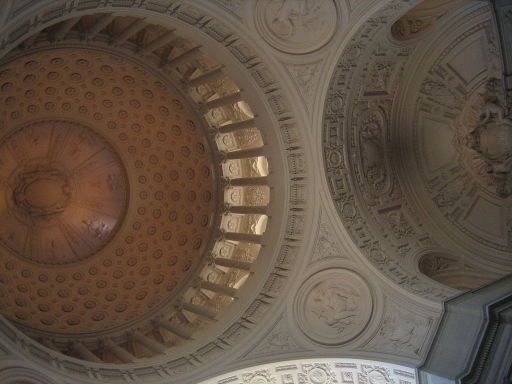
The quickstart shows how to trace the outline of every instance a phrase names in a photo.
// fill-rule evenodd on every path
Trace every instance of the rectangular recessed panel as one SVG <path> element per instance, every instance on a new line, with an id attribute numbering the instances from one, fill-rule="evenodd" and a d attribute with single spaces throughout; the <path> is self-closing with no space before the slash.
<path id="1" fill-rule="evenodd" d="M 481 196 L 478 196 L 466 214 L 464 220 L 469 226 L 483 237 L 491 237 L 493 241 L 505 244 L 507 243 L 505 233 L 504 217 L 505 213 L 501 206 Z"/>
<path id="2" fill-rule="evenodd" d="M 487 70 L 486 44 L 483 36 L 481 36 L 477 39 L 465 41 L 463 44 L 447 62 L 448 67 L 467 85 L 473 83 L 480 75 L 484 74 Z"/>
<path id="3" fill-rule="evenodd" d="M 451 164 L 453 165 L 457 154 L 455 149 L 452 144 L 453 135 L 453 131 L 448 122 L 424 116 L 425 117 L 420 118 L 420 127 L 419 127 L 421 134 L 423 157 L 429 172 L 434 173 L 442 168 Z"/>

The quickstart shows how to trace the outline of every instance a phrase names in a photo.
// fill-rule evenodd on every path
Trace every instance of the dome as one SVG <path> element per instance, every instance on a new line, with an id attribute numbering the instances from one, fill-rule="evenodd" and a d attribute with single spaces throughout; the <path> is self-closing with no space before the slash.
<path id="1" fill-rule="evenodd" d="M 382 42 L 372 41 L 362 44 L 369 32 L 365 31 L 352 39 L 333 75 L 324 111 L 323 146 L 327 181 L 338 215 L 365 258 L 397 284 L 414 294 L 433 300 L 443 300 L 460 290 L 476 288 L 511 271 L 510 221 L 507 161 L 510 146 L 509 121 L 504 119 L 500 101 L 504 99 L 499 83 L 501 59 L 493 44 L 496 39 L 495 31 L 487 25 L 488 14 L 465 1 L 426 0 L 395 16 L 391 27 L 372 26 L 375 30 L 382 28 Z M 379 55 L 378 43 L 390 46 L 385 55 Z M 340 119 L 346 117 L 348 122 L 341 126 Z M 480 23 L 473 31 L 470 23 Z"/>
<path id="2" fill-rule="evenodd" d="M 77 48 L 71 49 L 48 49 L 17 58 L 1 68 L 4 103 L 4 128 L 11 132 L 2 143 L 2 175 L 9 181 L 3 186 L 7 209 L 2 213 L 0 238 L 5 250 L 2 254 L 8 280 L 7 295 L 2 295 L 6 316 L 28 327 L 61 334 L 102 331 L 133 320 L 164 303 L 197 267 L 211 235 L 216 206 L 217 188 L 211 155 L 197 119 L 181 97 L 141 66 L 109 53 Z"/>
<path id="3" fill-rule="evenodd" d="M 3 61 L 0 68 L 1 105 L 0 172 L 2 179 L 2 210 L 0 215 L 1 313 L 28 334 L 50 348 L 77 358 L 96 362 L 121 363 L 168 353 L 193 340 L 196 332 L 208 329 L 226 309 L 237 302 L 243 285 L 251 279 L 260 254 L 263 235 L 273 224 L 266 213 L 272 197 L 270 173 L 281 168 L 267 160 L 270 146 L 265 143 L 257 117 L 240 88 L 216 60 L 202 52 L 200 45 L 178 35 L 176 31 L 133 17 L 96 14 L 50 26 L 32 39 L 30 47 L 24 42 Z M 84 42 L 83 29 L 90 31 Z"/>

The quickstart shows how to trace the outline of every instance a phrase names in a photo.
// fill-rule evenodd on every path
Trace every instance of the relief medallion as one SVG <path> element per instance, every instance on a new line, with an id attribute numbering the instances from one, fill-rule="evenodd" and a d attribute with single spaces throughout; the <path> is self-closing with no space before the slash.
<path id="1" fill-rule="evenodd" d="M 334 268 L 318 272 L 310 277 L 300 288 L 295 299 L 295 316 L 301 329 L 308 337 L 321 344 L 328 345 L 337 345 L 345 343 L 357 336 L 365 327 L 370 318 L 373 306 L 371 294 L 367 284 L 360 276 L 353 272 L 345 269 Z"/>
<path id="2" fill-rule="evenodd" d="M 281 51 L 293 54 L 304 54 L 320 48 L 330 40 L 336 29 L 337 21 L 337 10 L 335 4 L 332 0 L 259 0 L 256 5 L 255 20 L 257 30 L 269 45 Z"/>

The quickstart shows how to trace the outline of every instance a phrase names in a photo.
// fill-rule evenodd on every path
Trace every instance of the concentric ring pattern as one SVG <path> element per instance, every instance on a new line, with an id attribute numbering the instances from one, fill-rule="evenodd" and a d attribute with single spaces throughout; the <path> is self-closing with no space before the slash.
<path id="1" fill-rule="evenodd" d="M 5 180 L 5 187 L 2 191 L 5 207 L 0 216 L 0 242 L 11 252 L 41 264 L 52 265 L 71 263 L 92 255 L 106 244 L 116 231 L 124 216 L 128 195 L 126 172 L 114 150 L 98 135 L 84 126 L 66 121 L 49 120 L 32 123 L 15 132 L 0 145 L 0 156 L 3 160 L 0 179 Z"/>

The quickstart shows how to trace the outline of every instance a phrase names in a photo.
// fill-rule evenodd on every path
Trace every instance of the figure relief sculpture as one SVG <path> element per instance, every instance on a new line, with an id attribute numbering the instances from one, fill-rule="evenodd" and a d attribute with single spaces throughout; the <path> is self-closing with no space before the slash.
<path id="1" fill-rule="evenodd" d="M 331 0 L 259 0 L 256 6 L 256 27 L 266 41 L 276 49 L 289 53 L 306 53 L 319 48 L 328 42 L 336 29 L 337 19 L 337 11 L 335 3 Z"/>
<path id="2" fill-rule="evenodd" d="M 360 158 L 360 163 L 364 177 L 368 187 L 372 194 L 377 195 L 381 195 L 387 192 L 390 187 L 390 179 L 385 157 L 386 152 L 385 141 L 386 119 L 381 109 L 365 110 L 357 121 L 360 126 L 359 134 Z"/>
<path id="3" fill-rule="evenodd" d="M 331 268 L 316 273 L 307 280 L 298 291 L 295 304 L 295 317 L 300 327 L 307 336 L 318 343 L 329 345 L 338 345 L 349 341 L 359 334 L 367 325 L 372 311 L 372 299 L 370 291 L 365 281 L 358 275 L 350 270 L 338 268 Z"/>
<path id="4" fill-rule="evenodd" d="M 337 334 L 342 334 L 353 322 L 359 311 L 358 302 L 359 295 L 351 287 L 340 284 L 336 282 L 332 283 L 328 282 L 318 286 L 312 293 L 313 308 L 311 310 L 317 318 L 321 320 L 328 326 L 336 330 Z"/>
<path id="5" fill-rule="evenodd" d="M 323 15 L 321 1 L 295 0 L 296 1 L 282 0 L 274 19 L 271 21 L 272 28 L 276 35 L 287 37 L 293 37 L 295 34 L 300 33 L 300 29 L 306 29 L 312 26 L 319 21 Z"/>

